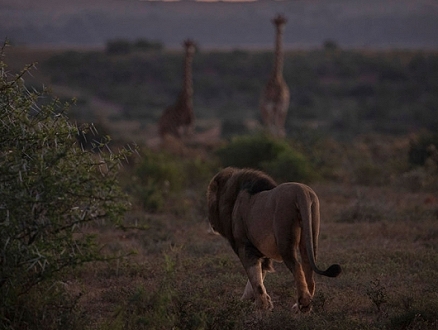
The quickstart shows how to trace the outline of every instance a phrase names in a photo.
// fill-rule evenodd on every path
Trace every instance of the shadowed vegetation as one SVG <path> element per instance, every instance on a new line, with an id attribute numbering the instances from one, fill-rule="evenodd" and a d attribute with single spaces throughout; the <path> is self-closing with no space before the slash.
<path id="1" fill-rule="evenodd" d="M 293 134 L 299 128 L 317 126 L 319 130 L 341 138 L 373 131 L 384 133 L 404 133 L 420 127 L 434 129 L 438 123 L 435 111 L 438 104 L 438 54 L 417 51 L 362 52 L 326 47 L 322 50 L 289 52 L 285 54 L 284 77 L 291 90 L 291 103 L 286 126 L 288 134 Z M 42 63 L 42 69 L 50 75 L 52 83 L 85 89 L 95 95 L 121 105 L 123 110 L 119 118 L 132 118 L 146 122 L 155 122 L 165 107 L 169 105 L 179 91 L 182 69 L 182 52 L 159 51 L 152 51 L 113 56 L 100 52 L 80 52 L 70 51 L 53 56 Z M 216 117 L 233 122 L 259 118 L 258 101 L 264 83 L 269 75 L 272 64 L 272 52 L 250 52 L 238 50 L 230 52 L 206 52 L 201 50 L 195 56 L 193 67 L 194 89 L 194 108 L 199 119 Z M 135 47 L 130 43 L 125 41 L 126 47 Z M 115 45 L 124 45 L 121 40 Z"/>

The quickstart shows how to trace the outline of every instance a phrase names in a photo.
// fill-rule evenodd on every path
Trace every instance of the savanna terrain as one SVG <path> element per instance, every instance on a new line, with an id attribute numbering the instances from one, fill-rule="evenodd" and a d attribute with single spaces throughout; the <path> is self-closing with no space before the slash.
<path id="1" fill-rule="evenodd" d="M 194 65 L 195 108 L 197 119 L 195 138 L 184 145 L 176 141 L 162 149 L 157 139 L 155 123 L 164 107 L 173 103 L 179 90 L 182 59 L 178 52 L 160 49 L 134 50 L 122 43 L 110 51 L 32 51 L 14 48 L 5 56 L 12 70 L 32 61 L 40 62 L 32 77 L 24 77 L 31 87 L 48 84 L 63 101 L 76 97 L 76 105 L 70 109 L 71 120 L 79 122 L 94 122 L 99 131 L 92 139 L 111 134 L 113 148 L 129 143 L 138 144 L 138 151 L 120 168 L 119 183 L 128 196 L 131 207 L 116 227 L 104 221 L 83 226 L 82 231 L 95 236 L 109 260 L 90 263 L 61 272 L 46 296 L 30 295 L 28 306 L 47 306 L 34 314 L 38 321 L 23 318 L 22 329 L 32 329 L 34 324 L 53 329 L 436 329 L 438 325 L 438 162 L 436 128 L 437 123 L 438 55 L 425 52 L 367 52 L 343 51 L 331 43 L 321 50 L 286 54 L 285 78 L 291 88 L 292 102 L 287 123 L 288 138 L 279 141 L 259 132 L 257 103 L 260 90 L 268 76 L 272 57 L 269 52 L 199 52 Z M 275 310 L 261 317 L 251 303 L 239 301 L 247 280 L 244 271 L 225 239 L 208 231 L 205 191 L 210 179 L 220 168 L 230 165 L 255 167 L 267 171 L 278 181 L 300 181 L 309 184 L 318 194 L 321 204 L 321 227 L 318 262 L 321 268 L 338 262 L 344 271 L 337 279 L 317 277 L 313 311 L 307 315 L 291 313 L 295 295 L 293 277 L 283 264 L 275 264 L 276 272 L 266 276 L 266 287 L 273 300 Z"/>
<path id="2" fill-rule="evenodd" d="M 298 315 L 291 312 L 295 294 L 292 276 L 283 264 L 276 264 L 276 272 L 267 275 L 266 286 L 274 302 L 274 311 L 260 319 L 252 304 L 239 300 L 246 282 L 246 276 L 240 263 L 224 239 L 207 233 L 207 226 L 202 215 L 195 216 L 190 208 L 185 215 L 165 215 L 130 214 L 130 220 L 137 225 L 146 225 L 145 230 L 133 229 L 126 231 L 100 230 L 100 238 L 107 248 L 118 253 L 127 253 L 135 249 L 136 255 L 109 263 L 84 268 L 73 273 L 67 282 L 72 294 L 78 295 L 78 307 L 83 309 L 84 322 L 91 322 L 91 328 L 118 329 L 165 329 L 169 328 L 188 329 L 376 329 L 436 329 L 437 285 L 436 279 L 437 205 L 429 202 L 431 195 L 422 193 L 410 193 L 394 187 L 374 188 L 331 183 L 312 185 L 321 199 L 322 221 L 320 244 L 319 264 L 327 266 L 333 262 L 340 262 L 344 272 L 336 279 L 318 277 L 313 310 L 309 315 Z"/>

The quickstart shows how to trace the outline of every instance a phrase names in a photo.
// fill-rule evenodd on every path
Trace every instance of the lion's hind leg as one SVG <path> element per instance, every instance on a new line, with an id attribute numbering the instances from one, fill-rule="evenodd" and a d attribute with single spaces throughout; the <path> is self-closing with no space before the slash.
<path id="1" fill-rule="evenodd" d="M 313 297 L 315 292 L 315 287 L 314 272 L 311 266 L 308 255 L 304 237 L 301 238 L 300 246 L 300 250 L 302 265 L 308 289 L 311 296 Z"/>
<path id="2" fill-rule="evenodd" d="M 297 302 L 293 307 L 293 310 L 298 310 L 302 312 L 308 312 L 311 308 L 311 302 L 312 296 L 309 289 L 303 268 L 298 258 L 298 253 L 301 231 L 301 229 L 298 222 L 294 222 L 291 226 L 286 226 L 281 230 L 277 230 L 276 237 L 277 235 L 278 248 L 285 264 L 293 275 L 297 290 L 298 297 Z"/>
<path id="3" fill-rule="evenodd" d="M 283 258 L 285 264 L 292 273 L 296 284 L 297 292 L 298 296 L 297 303 L 293 307 L 294 310 L 297 309 L 302 312 L 306 312 L 310 311 L 311 307 L 311 302 L 312 296 L 309 291 L 306 280 L 304 272 L 302 267 L 296 256 L 290 258 L 286 257 Z"/>

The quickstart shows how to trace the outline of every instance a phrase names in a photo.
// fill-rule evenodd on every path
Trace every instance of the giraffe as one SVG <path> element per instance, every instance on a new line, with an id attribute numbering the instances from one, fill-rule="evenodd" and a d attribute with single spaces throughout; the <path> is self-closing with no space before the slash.
<path id="1" fill-rule="evenodd" d="M 286 117 L 289 105 L 290 95 L 289 89 L 283 77 L 283 47 L 282 42 L 284 27 L 287 21 L 285 17 L 281 15 L 277 15 L 272 21 L 276 28 L 276 33 L 275 54 L 273 71 L 261 95 L 260 105 L 262 120 L 264 124 L 273 135 L 281 137 L 285 137 L 285 129 L 284 129 Z"/>
<path id="2" fill-rule="evenodd" d="M 185 51 L 185 55 L 183 75 L 183 87 L 175 104 L 165 109 L 158 123 L 159 129 L 159 134 L 162 139 L 169 135 L 178 139 L 190 135 L 193 131 L 194 126 L 193 97 L 192 66 L 193 57 L 195 52 L 196 45 L 193 40 L 188 39 L 183 42 L 183 44 Z"/>

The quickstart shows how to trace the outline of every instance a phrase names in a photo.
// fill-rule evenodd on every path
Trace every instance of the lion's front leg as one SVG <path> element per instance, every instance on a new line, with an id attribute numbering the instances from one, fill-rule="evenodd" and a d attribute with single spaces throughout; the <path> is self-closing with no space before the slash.
<path id="1" fill-rule="evenodd" d="M 274 269 L 272 263 L 272 259 L 266 258 L 264 258 L 261 263 L 262 269 L 262 282 L 264 283 L 265 278 L 267 273 L 270 272 L 274 272 Z M 243 294 L 241 298 L 243 300 L 254 300 L 255 298 L 251 282 L 248 280 Z"/>
<path id="2" fill-rule="evenodd" d="M 273 305 L 270 297 L 267 293 L 266 289 L 263 283 L 262 276 L 261 268 L 260 264 L 249 267 L 246 270 L 247 274 L 252 287 L 253 294 L 257 308 L 265 310 L 273 310 Z"/>
<path id="3" fill-rule="evenodd" d="M 263 283 L 264 277 L 266 272 L 262 270 L 262 259 L 250 255 L 247 250 L 243 248 L 244 249 L 239 250 L 239 256 L 246 271 L 248 279 L 242 299 L 254 299 L 256 304 L 257 308 L 264 310 L 273 310 L 273 305 L 270 297 L 267 293 L 266 289 Z"/>
<path id="4" fill-rule="evenodd" d="M 252 287 L 252 285 L 250 281 L 248 280 L 245 287 L 244 292 L 241 298 L 241 300 L 253 300 L 255 299 L 254 294 Z"/>

